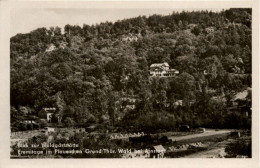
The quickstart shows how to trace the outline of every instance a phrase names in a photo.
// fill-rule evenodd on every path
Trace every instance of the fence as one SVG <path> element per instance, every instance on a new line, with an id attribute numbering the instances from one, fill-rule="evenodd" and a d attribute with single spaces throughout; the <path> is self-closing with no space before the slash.
<path id="1" fill-rule="evenodd" d="M 132 137 L 140 137 L 145 135 L 143 132 L 139 133 L 140 132 L 136 133 L 130 134 L 132 133 L 126 134 L 120 134 L 110 135 L 110 139 L 124 139 Z"/>

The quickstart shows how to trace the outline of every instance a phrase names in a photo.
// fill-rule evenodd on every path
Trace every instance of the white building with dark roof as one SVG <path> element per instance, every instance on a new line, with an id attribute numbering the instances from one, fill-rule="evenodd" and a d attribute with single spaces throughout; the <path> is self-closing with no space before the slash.
<path id="1" fill-rule="evenodd" d="M 156 63 L 151 65 L 150 68 L 150 76 L 161 77 L 172 77 L 177 75 L 178 73 L 179 75 L 179 71 L 175 69 L 170 69 L 169 65 L 166 61 L 165 63 Z"/>

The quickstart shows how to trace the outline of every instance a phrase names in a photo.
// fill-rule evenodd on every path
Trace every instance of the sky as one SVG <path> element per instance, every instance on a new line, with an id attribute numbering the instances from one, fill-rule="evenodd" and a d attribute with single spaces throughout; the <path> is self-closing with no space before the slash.
<path id="1" fill-rule="evenodd" d="M 84 23 L 90 25 L 108 21 L 113 22 L 124 19 L 129 18 L 141 16 L 149 16 L 154 14 L 167 15 L 171 14 L 173 11 L 178 12 L 184 11 L 181 9 L 177 9 L 163 8 L 159 9 L 155 8 L 150 9 L 144 8 L 102 8 L 69 8 L 16 8 L 11 10 L 11 37 L 19 33 L 28 33 L 31 31 L 41 27 L 46 27 L 46 28 L 59 26 L 59 27 L 63 28 L 66 24 L 83 26 Z M 219 11 L 223 10 L 219 8 L 217 9 L 206 9 L 213 11 Z M 187 11 L 202 10 L 200 9 L 196 9 L 184 9 Z"/>

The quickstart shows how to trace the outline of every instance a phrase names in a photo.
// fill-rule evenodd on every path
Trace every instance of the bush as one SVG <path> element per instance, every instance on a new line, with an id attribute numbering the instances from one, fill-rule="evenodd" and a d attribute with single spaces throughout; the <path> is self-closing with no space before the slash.
<path id="1" fill-rule="evenodd" d="M 237 156 L 238 155 L 248 156 L 250 159 L 252 156 L 252 146 L 251 141 L 248 143 L 244 141 L 237 141 L 236 143 L 232 143 L 227 146 L 225 150 L 225 151 L 228 155 L 227 156 L 231 158 L 233 158 Z"/>
<path id="2" fill-rule="evenodd" d="M 47 122 L 43 120 L 40 120 L 38 121 L 39 125 L 40 128 L 44 128 L 47 127 Z"/>
<path id="3" fill-rule="evenodd" d="M 27 124 L 27 130 L 33 130 L 33 124 Z"/>
<path id="4" fill-rule="evenodd" d="M 21 131 L 26 131 L 27 129 L 27 125 L 23 123 L 19 123 L 18 126 L 18 130 Z"/>

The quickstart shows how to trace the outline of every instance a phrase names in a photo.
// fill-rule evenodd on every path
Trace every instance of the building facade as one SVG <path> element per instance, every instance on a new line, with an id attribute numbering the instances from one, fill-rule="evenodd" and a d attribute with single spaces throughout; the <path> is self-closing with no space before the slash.
<path id="1" fill-rule="evenodd" d="M 170 69 L 169 65 L 166 61 L 165 63 L 156 63 L 151 65 L 150 68 L 150 76 L 155 77 L 173 77 L 177 75 L 178 73 L 179 75 L 179 71 L 175 69 Z"/>

